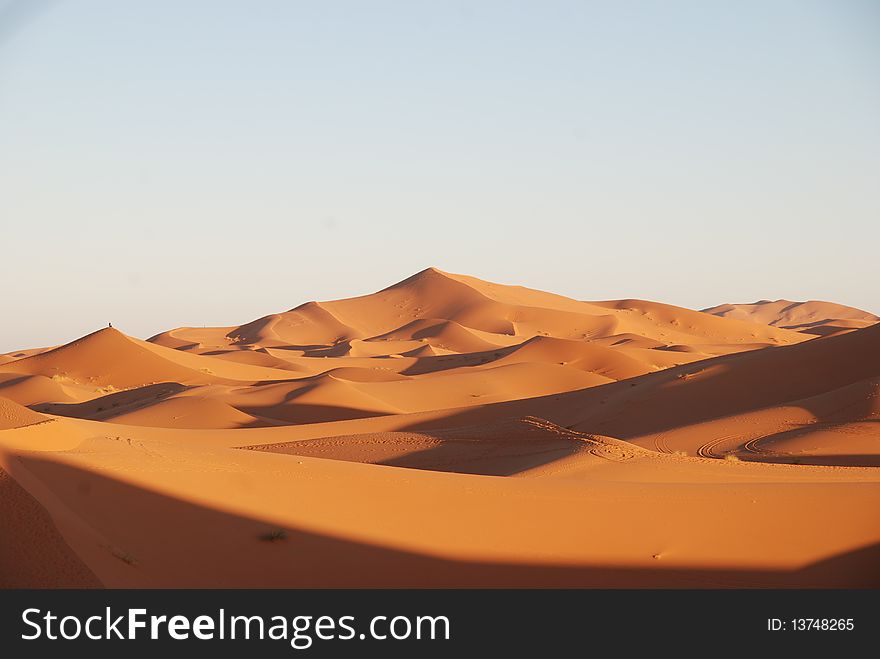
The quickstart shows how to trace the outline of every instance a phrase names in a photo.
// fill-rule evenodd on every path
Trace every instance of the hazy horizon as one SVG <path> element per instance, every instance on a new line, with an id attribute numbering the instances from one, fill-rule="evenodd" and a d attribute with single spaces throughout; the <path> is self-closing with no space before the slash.
<path id="1" fill-rule="evenodd" d="M 765 299 L 828 300 L 880 314 L 876 260 L 863 250 L 880 239 L 880 76 L 880 7 L 867 1 L 739 3 L 728 7 L 695 2 L 402 3 L 190 2 L 117 3 L 86 0 L 0 3 L 0 174 L 6 326 L 0 337 L 0 352 L 63 343 L 112 323 L 141 339 L 176 326 L 236 325 L 313 300 L 339 299 L 375 292 L 430 266 L 504 284 L 521 285 L 584 300 L 640 298 L 696 309 Z"/>
<path id="2" fill-rule="evenodd" d="M 318 299 L 304 299 L 291 306 L 267 311 L 256 316 L 247 318 L 235 319 L 227 323 L 192 325 L 192 327 L 229 326 L 236 326 L 243 325 L 260 317 L 291 310 L 308 302 L 338 300 L 368 295 L 398 283 L 424 270 L 435 269 L 452 274 L 461 275 L 469 275 L 470 273 L 453 272 L 437 266 L 428 266 L 419 271 L 402 276 L 398 279 L 379 288 L 367 291 L 362 291 L 351 294 Z M 168 330 L 186 326 L 172 324 L 156 329 L 156 331 L 136 334 L 117 322 L 113 327 L 127 334 L 143 339 L 151 338 Z M 60 345 L 74 340 L 83 336 L 102 329 L 113 323 L 112 319 L 106 323 L 99 321 L 91 328 L 85 330 L 80 334 L 55 342 Z M 0 352 L 12 352 L 18 349 L 44 347 L 55 344 L 18 346 L 5 350 L 0 345 Z M 749 301 L 729 301 L 736 304 L 748 304 L 779 301 L 772 299 L 763 298 Z M 588 299 L 573 297 L 582 301 L 595 302 L 614 300 L 623 298 L 600 298 Z M 514 281 L 506 282 L 495 281 L 491 283 L 514 286 L 524 285 Z M 698 311 L 702 311 L 718 305 L 708 305 L 700 308 L 690 307 L 683 307 Z M 830 300 L 786 300 L 792 302 L 817 301 L 831 302 Z M 659 302 L 665 301 L 658 299 L 650 301 Z M 870 309 L 862 309 L 872 313 Z M 552 293 L 556 291 L 545 291 Z"/>

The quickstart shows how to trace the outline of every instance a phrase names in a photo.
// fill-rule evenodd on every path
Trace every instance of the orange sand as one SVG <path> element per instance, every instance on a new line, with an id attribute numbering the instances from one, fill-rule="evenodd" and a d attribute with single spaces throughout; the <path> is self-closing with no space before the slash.
<path id="1" fill-rule="evenodd" d="M 761 322 L 770 325 L 821 336 L 848 330 L 866 327 L 880 321 L 880 317 L 851 307 L 823 301 L 792 302 L 788 300 L 765 301 L 752 304 L 725 304 L 703 310 L 707 313 L 727 318 Z"/>
<path id="2" fill-rule="evenodd" d="M 640 300 L 586 302 L 429 269 L 377 293 L 352 299 L 307 304 L 236 327 L 174 329 L 142 342 L 109 327 L 58 348 L 16 351 L 0 358 L 0 479 L 6 503 L 0 510 L 0 585 L 144 587 L 278 586 L 501 586 L 710 587 L 715 586 L 880 587 L 880 327 L 872 314 L 828 303 L 763 302 L 753 305 L 723 305 L 701 312 Z"/>

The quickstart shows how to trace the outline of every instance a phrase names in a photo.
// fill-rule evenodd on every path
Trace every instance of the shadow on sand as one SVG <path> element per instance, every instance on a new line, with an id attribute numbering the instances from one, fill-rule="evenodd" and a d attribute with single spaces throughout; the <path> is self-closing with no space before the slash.
<path id="1" fill-rule="evenodd" d="M 682 588 L 727 587 L 880 587 L 880 543 L 828 558 L 794 571 L 731 567 L 703 568 L 637 568 L 618 565 L 585 565 L 518 563 L 492 563 L 442 558 L 288 527 L 281 529 L 269 519 L 272 502 L 267 502 L 267 519 L 255 519 L 173 498 L 103 475 L 33 455 L 19 456 L 21 466 L 45 483 L 51 483 L 56 496 L 67 504 L 64 513 L 80 519 L 107 539 L 103 560 L 92 551 L 89 568 L 110 587 L 431 587 L 593 587 Z M 4 543 L 29 543 L 26 535 L 4 533 Z M 24 566 L 5 563 L 0 570 L 20 570 Z M 16 553 L 27 560 L 27 550 Z"/>

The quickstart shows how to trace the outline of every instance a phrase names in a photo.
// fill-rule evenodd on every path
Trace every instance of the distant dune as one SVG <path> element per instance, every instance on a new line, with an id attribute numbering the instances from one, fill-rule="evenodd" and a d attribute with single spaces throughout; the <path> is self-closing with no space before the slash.
<path id="1" fill-rule="evenodd" d="M 880 587 L 880 323 L 869 313 L 826 302 L 767 302 L 721 305 L 701 312 L 644 300 L 582 301 L 522 287 L 501 285 L 429 268 L 381 291 L 355 298 L 308 303 L 229 328 L 175 328 L 143 341 L 108 327 L 56 348 L 20 350 L 0 356 L 0 484 L 12 504 L 0 507 L 0 532 L 15 539 L 0 555 L 0 586 L 216 587 L 289 586 Z M 46 550 L 29 553 L 25 542 L 39 542 Z"/>
<path id="2" fill-rule="evenodd" d="M 707 313 L 722 317 L 762 323 L 769 325 L 816 335 L 826 335 L 865 327 L 880 322 L 880 317 L 858 309 L 833 303 L 818 301 L 796 302 L 781 299 L 774 301 L 763 300 L 752 304 L 724 304 L 703 310 Z"/>

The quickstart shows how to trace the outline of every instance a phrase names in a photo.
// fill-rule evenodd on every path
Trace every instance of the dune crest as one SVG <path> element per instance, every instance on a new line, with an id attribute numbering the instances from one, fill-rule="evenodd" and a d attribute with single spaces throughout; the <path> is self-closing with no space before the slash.
<path id="1" fill-rule="evenodd" d="M 0 488 L 9 494 L 0 521 L 17 535 L 26 531 L 18 513 L 26 510 L 44 552 L 0 551 L 0 584 L 131 587 L 582 586 L 621 587 L 880 587 L 880 325 L 870 314 L 828 303 L 779 301 L 716 307 L 702 312 L 644 300 L 583 301 L 429 268 L 375 293 L 342 300 L 311 302 L 232 327 L 170 329 L 145 342 L 108 327 L 61 346 L 12 352 L 0 358 Z"/>
<path id="2" fill-rule="evenodd" d="M 762 323 L 776 327 L 822 336 L 867 327 L 880 321 L 880 317 L 856 308 L 829 302 L 817 301 L 795 302 L 781 299 L 774 301 L 764 300 L 750 304 L 724 304 L 702 310 L 706 313 L 722 317 Z"/>

